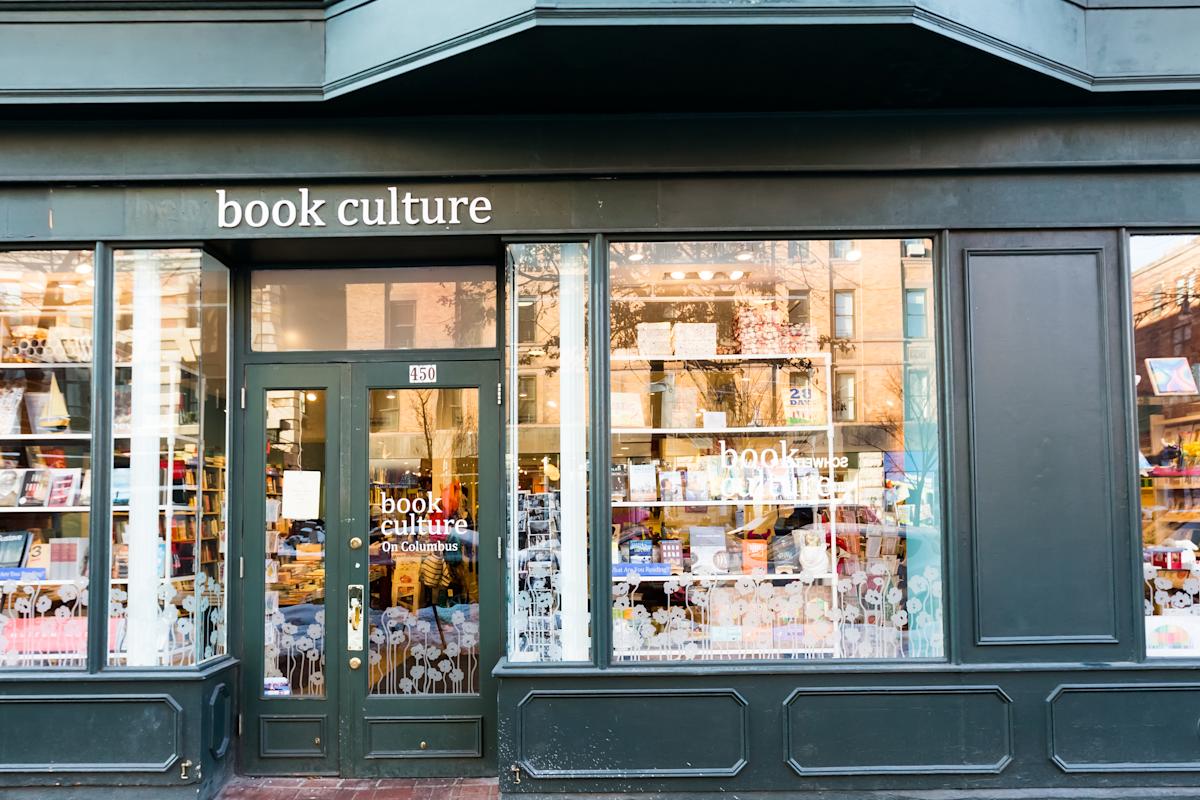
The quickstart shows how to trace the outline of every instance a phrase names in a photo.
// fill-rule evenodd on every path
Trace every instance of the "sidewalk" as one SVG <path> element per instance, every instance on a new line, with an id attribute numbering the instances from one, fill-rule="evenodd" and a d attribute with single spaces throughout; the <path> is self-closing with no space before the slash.
<path id="1" fill-rule="evenodd" d="M 219 800 L 498 800 L 498 785 L 496 778 L 369 779 L 309 778 L 263 778 L 235 777 L 222 791 Z"/>

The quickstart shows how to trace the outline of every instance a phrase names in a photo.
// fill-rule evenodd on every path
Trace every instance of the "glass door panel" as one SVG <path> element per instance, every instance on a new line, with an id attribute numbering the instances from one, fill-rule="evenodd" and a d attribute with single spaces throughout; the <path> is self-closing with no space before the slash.
<path id="1" fill-rule="evenodd" d="M 479 693 L 479 586 L 478 531 L 479 496 L 478 417 L 479 394 L 477 388 L 411 389 L 371 389 L 369 396 L 370 549 L 369 592 L 369 692 L 373 695 L 454 695 Z"/>
<path id="2" fill-rule="evenodd" d="M 344 425 L 352 407 L 341 389 L 350 371 L 346 366 L 290 365 L 247 366 L 245 420 L 242 454 L 241 549 L 245 590 L 243 621 L 246 661 L 242 671 L 244 720 L 242 765 L 249 774 L 335 774 L 339 767 L 341 740 L 343 642 L 338 621 L 344 613 L 345 560 L 342 556 L 349 533 L 343 505 Z"/>
<path id="3" fill-rule="evenodd" d="M 324 468 L 326 391 L 322 389 L 296 390 L 272 390 L 266 393 L 267 449 L 264 490 L 264 672 L 262 690 L 263 696 L 325 696 L 326 511 L 321 490 L 327 479 Z"/>
<path id="4" fill-rule="evenodd" d="M 436 364 L 354 364 L 348 490 L 354 526 L 344 546 L 348 562 L 346 639 L 342 677 L 348 703 L 343 712 L 342 774 L 361 776 L 495 775 L 495 682 L 491 674 L 499 652 L 500 569 L 498 544 L 501 533 L 499 404 L 494 393 L 500 375 L 496 362 L 447 361 Z"/>

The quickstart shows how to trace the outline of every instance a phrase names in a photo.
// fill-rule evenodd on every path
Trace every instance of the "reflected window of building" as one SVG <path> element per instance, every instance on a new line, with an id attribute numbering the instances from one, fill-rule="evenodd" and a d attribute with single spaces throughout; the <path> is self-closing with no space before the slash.
<path id="1" fill-rule="evenodd" d="M 836 381 L 835 390 L 835 417 L 840 421 L 852 421 L 856 419 L 856 375 L 852 372 L 838 372 L 835 376 Z"/>
<path id="2" fill-rule="evenodd" d="M 494 347 L 496 343 L 496 272 L 493 266 L 442 266 L 396 268 L 257 270 L 251 274 L 251 349 L 262 352 L 466 348 Z"/>
<path id="3" fill-rule="evenodd" d="M 1193 300 L 1194 274 L 1200 267 L 1200 235 L 1131 236 L 1131 291 L 1134 338 L 1133 377 L 1137 404 L 1138 456 L 1145 638 L 1149 657 L 1200 657 L 1200 563 L 1195 556 L 1200 545 L 1200 339 L 1194 335 L 1199 310 Z M 1164 287 L 1175 287 L 1169 300 Z"/>
<path id="4" fill-rule="evenodd" d="M 388 343 L 389 348 L 408 349 L 415 347 L 416 339 L 416 310 L 417 302 L 414 298 L 390 301 L 388 309 L 389 313 L 388 327 L 390 332 Z"/>
<path id="5" fill-rule="evenodd" d="M 788 318 L 790 324 L 803 325 L 809 323 L 811 318 L 810 307 L 810 294 L 809 290 L 795 289 L 789 293 L 788 306 Z"/>
<path id="6" fill-rule="evenodd" d="M 538 406 L 537 375 L 520 375 L 518 381 L 517 420 L 519 424 L 535 424 L 538 420 Z"/>
<path id="7" fill-rule="evenodd" d="M 848 339 L 855 337 L 855 294 L 853 290 L 840 290 L 834 292 L 834 309 L 835 321 L 833 335 L 839 338 Z"/>
<path id="8" fill-rule="evenodd" d="M 921 239 L 924 256 L 892 239 L 849 242 L 731 241 L 613 243 L 610 250 L 610 453 L 612 652 L 617 661 L 936 658 L 944 656 L 939 431 L 935 403 L 936 343 L 908 336 L 906 287 L 933 292 L 932 243 Z M 806 319 L 801 319 L 793 302 L 802 293 L 810 299 Z M 856 325 L 856 300 L 865 311 Z"/>
<path id="9" fill-rule="evenodd" d="M 907 337 L 919 339 L 927 337 L 927 291 L 923 289 L 905 289 L 905 325 Z"/>

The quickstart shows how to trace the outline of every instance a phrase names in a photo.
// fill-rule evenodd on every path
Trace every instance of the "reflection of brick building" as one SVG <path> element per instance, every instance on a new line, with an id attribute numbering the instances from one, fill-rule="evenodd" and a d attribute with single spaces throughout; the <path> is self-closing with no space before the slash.
<path id="1" fill-rule="evenodd" d="M 1132 302 L 1138 374 L 1143 376 L 1137 390 L 1139 396 L 1153 396 L 1148 379 L 1143 358 L 1151 357 L 1186 356 L 1194 364 L 1200 361 L 1200 337 L 1194 336 L 1193 327 L 1200 313 L 1200 296 L 1197 285 L 1197 274 L 1200 270 L 1200 242 L 1193 241 L 1157 259 L 1145 267 L 1135 271 L 1132 276 Z"/>
<path id="2" fill-rule="evenodd" d="M 1200 368 L 1200 338 L 1193 329 L 1200 316 L 1200 297 L 1197 293 L 1197 274 L 1200 270 L 1200 240 L 1192 239 L 1140 268 L 1135 264 L 1131 283 L 1136 375 L 1141 376 L 1136 388 L 1139 420 L 1139 445 L 1145 457 L 1153 459 L 1168 445 L 1197 440 L 1200 435 L 1197 424 L 1200 419 L 1200 398 L 1193 396 L 1156 396 L 1144 359 L 1175 357 L 1188 358 L 1194 376 Z"/>

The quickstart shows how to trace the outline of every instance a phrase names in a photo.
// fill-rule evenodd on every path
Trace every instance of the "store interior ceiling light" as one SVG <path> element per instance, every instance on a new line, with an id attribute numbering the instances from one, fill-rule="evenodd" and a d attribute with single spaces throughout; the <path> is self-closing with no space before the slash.
<path id="1" fill-rule="evenodd" d="M 845 257 L 847 261 L 854 262 L 861 260 L 862 254 L 860 250 L 856 249 L 852 249 L 847 252 L 846 257 Z"/>
<path id="2" fill-rule="evenodd" d="M 742 262 L 750 261 L 754 258 L 754 254 L 748 250 L 744 250 L 739 252 L 735 255 L 735 260 Z"/>
<path id="3" fill-rule="evenodd" d="M 640 252 L 633 252 L 626 257 L 629 262 L 635 263 L 643 261 L 645 259 L 645 255 Z"/>
<path id="4" fill-rule="evenodd" d="M 740 270 L 735 270 L 730 272 L 728 277 L 732 280 L 738 280 L 742 278 L 745 273 Z"/>
<path id="5" fill-rule="evenodd" d="M 714 272 L 710 271 L 702 271 L 698 273 L 701 280 L 708 281 L 712 280 L 715 274 Z"/>
<path id="6" fill-rule="evenodd" d="M 670 273 L 670 277 L 675 280 L 683 280 L 687 277 L 687 273 L 680 271 L 674 271 Z"/>
<path id="7" fill-rule="evenodd" d="M 81 263 L 75 267 L 75 272 L 82 275 L 92 273 L 92 267 L 90 263 Z"/>

